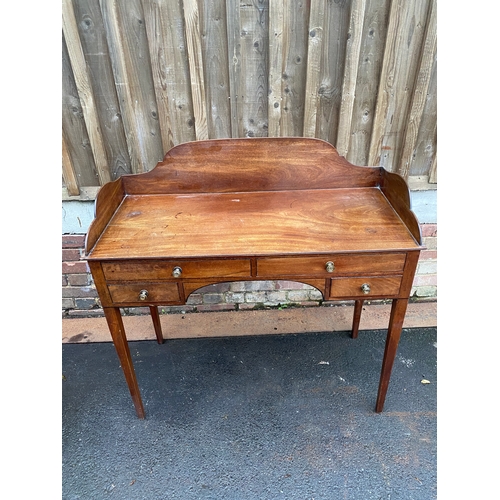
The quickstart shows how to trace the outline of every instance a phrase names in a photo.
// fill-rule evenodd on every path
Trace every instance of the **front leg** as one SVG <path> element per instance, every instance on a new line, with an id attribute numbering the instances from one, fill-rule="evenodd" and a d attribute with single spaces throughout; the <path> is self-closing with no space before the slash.
<path id="1" fill-rule="evenodd" d="M 116 307 L 103 307 L 108 325 L 116 351 L 118 355 L 125 378 L 133 401 L 138 418 L 142 419 L 146 418 L 133 365 L 122 319 L 120 309 Z"/>
<path id="2" fill-rule="evenodd" d="M 390 319 L 386 341 L 381 373 L 375 412 L 382 412 L 388 387 L 393 366 L 402 329 L 408 302 L 408 299 L 394 299 L 392 305 Z"/>

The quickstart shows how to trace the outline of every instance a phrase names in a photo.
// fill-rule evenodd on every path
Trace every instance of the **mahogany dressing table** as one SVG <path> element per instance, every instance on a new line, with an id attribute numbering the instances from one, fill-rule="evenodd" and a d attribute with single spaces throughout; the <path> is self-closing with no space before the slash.
<path id="1" fill-rule="evenodd" d="M 149 306 L 158 343 L 163 342 L 158 305 L 183 305 L 193 291 L 210 284 L 246 280 L 286 280 L 307 283 L 320 290 L 325 300 L 355 300 L 352 337 L 357 338 L 363 302 L 367 299 L 393 299 L 375 409 L 382 412 L 422 242 L 418 221 L 410 208 L 409 190 L 403 178 L 380 167 L 361 167 L 352 165 L 329 144 L 317 139 L 295 138 L 250 138 L 212 140 L 187 143 L 172 148 L 155 168 L 146 173 L 124 176 L 103 186 L 96 199 L 95 217 L 86 236 L 86 256 L 138 417 L 144 418 L 145 414 L 120 312 L 121 307 Z"/>

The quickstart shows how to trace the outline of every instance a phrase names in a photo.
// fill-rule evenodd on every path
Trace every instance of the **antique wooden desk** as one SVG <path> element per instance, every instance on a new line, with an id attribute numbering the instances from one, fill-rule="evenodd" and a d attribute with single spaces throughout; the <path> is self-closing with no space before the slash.
<path id="1" fill-rule="evenodd" d="M 410 209 L 409 191 L 403 178 L 382 168 L 353 166 L 329 144 L 317 139 L 290 138 L 213 140 L 188 143 L 174 147 L 154 169 L 146 173 L 124 176 L 103 186 L 96 199 L 95 218 L 87 234 L 86 255 L 138 417 L 143 419 L 145 415 L 119 307 L 149 306 L 158 342 L 163 342 L 157 305 L 184 304 L 193 291 L 212 283 L 242 280 L 293 280 L 309 284 L 321 291 L 325 300 L 355 300 L 352 338 L 357 336 L 362 306 L 365 299 L 393 299 L 375 412 L 382 412 L 421 246 L 421 236 L 418 221 Z"/>

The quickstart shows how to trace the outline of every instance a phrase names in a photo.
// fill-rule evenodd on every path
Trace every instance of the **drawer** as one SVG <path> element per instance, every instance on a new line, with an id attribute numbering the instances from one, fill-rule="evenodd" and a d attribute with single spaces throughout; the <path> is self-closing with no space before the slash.
<path id="1" fill-rule="evenodd" d="M 138 283 L 123 285 L 108 285 L 110 294 L 114 303 L 132 303 L 145 304 L 153 302 L 162 303 L 180 302 L 180 298 L 177 283 L 173 282 L 161 283 L 156 283 L 138 282 Z M 141 291 L 144 299 L 141 299 Z"/>
<path id="2" fill-rule="evenodd" d="M 351 297 L 368 298 L 374 296 L 380 296 L 384 297 L 397 296 L 399 293 L 400 285 L 402 276 L 394 276 L 392 277 L 367 277 L 345 278 L 333 278 L 331 281 L 330 294 L 330 298 L 344 298 Z"/>
<path id="3" fill-rule="evenodd" d="M 197 278 L 224 277 L 243 277 L 250 276 L 251 270 L 250 261 L 245 259 L 216 260 L 211 260 L 178 261 L 172 260 L 165 261 L 161 260 L 137 261 L 104 262 L 102 266 L 104 274 L 107 280 L 112 281 L 128 281 L 161 280 L 180 278 L 184 279 Z M 180 273 L 173 274 L 174 269 L 180 268 Z"/>
<path id="4" fill-rule="evenodd" d="M 402 273 L 406 258 L 406 253 L 395 253 L 393 254 L 342 254 L 326 256 L 280 257 L 262 258 L 257 261 L 257 276 L 262 276 L 311 275 L 328 277 L 360 274 L 365 275 L 377 275 L 389 273 Z M 327 270 L 327 262 L 333 263 L 333 271 Z"/>

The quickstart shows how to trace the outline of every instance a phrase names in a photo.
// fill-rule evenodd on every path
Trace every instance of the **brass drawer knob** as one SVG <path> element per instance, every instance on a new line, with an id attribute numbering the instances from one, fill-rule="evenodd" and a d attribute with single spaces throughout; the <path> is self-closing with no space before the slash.
<path id="1" fill-rule="evenodd" d="M 371 289 L 370 285 L 367 283 L 365 283 L 361 285 L 361 289 L 364 294 L 366 294 L 370 293 Z"/>
<path id="2" fill-rule="evenodd" d="M 326 271 L 330 273 L 334 271 L 335 267 L 333 262 L 332 261 L 328 261 L 327 263 L 326 261 L 325 267 Z"/>
<path id="3" fill-rule="evenodd" d="M 147 299 L 148 295 L 148 291 L 144 289 L 139 292 L 139 299 L 143 301 Z"/>
<path id="4" fill-rule="evenodd" d="M 178 266 L 175 266 L 172 271 L 172 276 L 176 278 L 180 277 L 182 273 L 182 268 Z"/>

